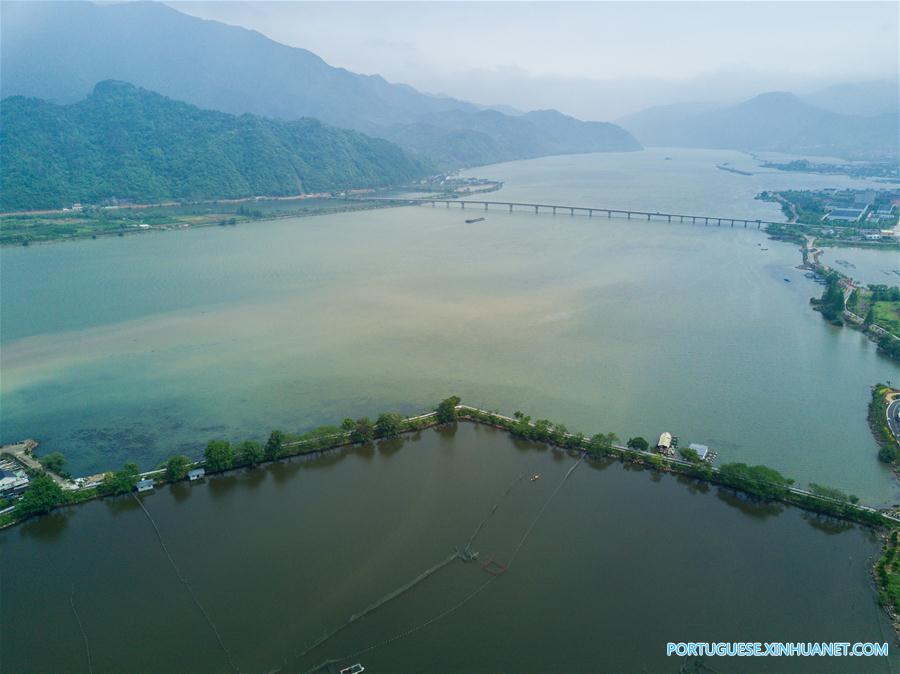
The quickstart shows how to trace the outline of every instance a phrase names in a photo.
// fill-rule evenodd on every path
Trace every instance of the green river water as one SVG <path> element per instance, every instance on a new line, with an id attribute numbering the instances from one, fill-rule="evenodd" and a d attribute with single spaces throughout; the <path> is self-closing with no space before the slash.
<path id="1" fill-rule="evenodd" d="M 589 434 L 603 430 L 654 438 L 664 430 L 718 450 L 719 460 L 769 464 L 799 481 L 834 485 L 877 505 L 899 501 L 896 480 L 879 461 L 865 418 L 870 384 L 900 377 L 900 370 L 857 331 L 828 327 L 807 303 L 821 288 L 803 277 L 797 246 L 770 241 L 757 230 L 491 211 L 482 223 L 465 224 L 471 210 L 409 207 L 0 251 L 2 282 L 2 442 L 36 436 L 43 451 L 62 450 L 76 475 L 137 461 L 147 470 L 175 452 L 198 456 L 209 438 L 263 438 L 273 426 L 293 431 L 387 410 L 418 412 L 453 392 L 472 405 L 551 418 Z M 836 527 L 794 509 L 754 506 L 729 494 L 638 471 L 582 464 L 545 510 L 509 571 L 457 611 L 419 632 L 359 657 L 372 672 L 677 671 L 681 663 L 663 656 L 666 640 L 891 640 L 867 573 L 877 542 L 864 529 Z M 144 500 L 169 547 L 242 671 L 301 670 L 400 633 L 453 606 L 488 577 L 477 565 L 455 562 L 303 659 L 303 647 L 461 546 L 511 479 L 523 472 L 541 472 L 543 480 L 518 484 L 485 529 L 476 548 L 505 562 L 573 459 L 464 424 L 454 434 L 426 432 L 420 438 L 168 488 Z M 205 621 L 170 566 L 143 511 L 126 499 L 90 504 L 0 532 L 0 669 L 11 672 L 86 671 L 84 643 L 69 602 L 76 602 L 97 671 L 226 671 L 227 664 Z M 761 189 L 868 185 L 839 177 L 761 172 L 747 177 L 715 169 L 721 161 L 751 171 L 755 162 L 734 152 L 650 150 L 640 153 L 557 157 L 486 167 L 470 172 L 507 183 L 489 198 L 777 219 L 778 207 L 751 199 Z M 817 660 L 712 662 L 717 671 L 890 671 L 888 661 Z M 892 269 L 897 253 L 887 252 L 871 268 Z"/>

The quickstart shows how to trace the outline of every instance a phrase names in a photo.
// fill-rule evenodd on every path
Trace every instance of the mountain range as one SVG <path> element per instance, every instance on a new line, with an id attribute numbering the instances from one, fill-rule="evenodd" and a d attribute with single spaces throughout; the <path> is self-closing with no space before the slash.
<path id="1" fill-rule="evenodd" d="M 578 120 L 550 110 L 518 116 L 451 98 L 422 93 L 406 85 L 389 83 L 378 75 L 362 75 L 331 66 L 310 51 L 278 43 L 255 31 L 189 16 L 158 2 L 141 2 L 101 5 L 84 2 L 5 2 L 0 44 L 3 66 L 0 96 L 22 95 L 62 103 L 76 102 L 89 94 L 97 82 L 114 78 L 200 107 L 235 114 L 246 113 L 287 120 L 310 116 L 326 123 L 394 141 L 438 168 L 451 168 L 562 153 L 639 150 L 642 146 L 627 132 L 612 124 Z"/>
<path id="2" fill-rule="evenodd" d="M 815 106 L 789 92 L 768 92 L 736 105 L 716 106 L 693 103 L 654 107 L 622 118 L 618 122 L 648 145 L 663 146 L 771 151 L 822 156 L 834 156 L 852 159 L 895 159 L 898 155 L 898 113 L 889 111 L 871 115 L 843 114 Z M 845 87 L 809 98 L 831 106 L 851 107 Z"/>
<path id="3" fill-rule="evenodd" d="M 396 184 L 421 176 L 426 170 L 418 160 L 389 141 L 369 137 L 358 132 L 326 126 L 316 119 L 274 120 L 247 114 L 238 116 L 201 109 L 122 82 L 103 81 L 83 101 L 65 105 L 19 96 L 7 98 L 0 107 L 0 143 L 2 147 L 0 207 L 3 211 L 59 208 L 77 202 L 96 203 L 115 198 L 147 203 L 166 200 L 193 201 L 216 198 L 239 198 L 260 195 L 292 195 Z"/>

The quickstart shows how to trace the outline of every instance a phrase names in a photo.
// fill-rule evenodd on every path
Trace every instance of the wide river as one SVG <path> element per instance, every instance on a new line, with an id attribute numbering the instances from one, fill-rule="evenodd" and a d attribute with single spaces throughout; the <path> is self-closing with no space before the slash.
<path id="1" fill-rule="evenodd" d="M 838 486 L 875 505 L 899 500 L 896 480 L 879 461 L 865 418 L 871 384 L 900 378 L 900 370 L 858 332 L 827 326 L 807 302 L 822 290 L 796 269 L 800 252 L 753 229 L 491 211 L 484 222 L 465 224 L 472 210 L 407 207 L 2 251 L 2 441 L 37 437 L 43 451 L 62 450 L 78 475 L 136 460 L 149 469 L 176 452 L 199 456 L 209 438 L 263 438 L 273 426 L 293 431 L 388 410 L 416 412 L 455 392 L 472 405 L 547 417 L 589 434 L 606 430 L 653 439 L 664 429 L 717 450 L 720 460 L 768 464 L 799 480 Z M 466 423 L 455 429 L 219 477 L 198 485 L 179 484 L 143 498 L 147 513 L 131 498 L 93 502 L 0 532 L 0 669 L 4 672 L 204 672 L 239 671 L 303 671 L 327 659 L 351 656 L 373 672 L 677 672 L 684 662 L 664 655 L 667 640 L 890 641 L 892 658 L 707 661 L 713 672 L 896 672 L 898 645 L 879 607 L 868 571 L 878 543 L 865 529 L 836 525 L 795 509 L 755 505 L 718 489 L 613 464 L 579 463 L 563 454 Z M 761 189 L 869 185 L 847 179 L 761 171 L 745 177 L 714 168 L 720 162 L 754 171 L 754 161 L 736 152 L 651 150 L 639 153 L 550 158 L 486 167 L 471 173 L 507 182 L 497 198 L 778 220 L 778 207 L 752 199 Z M 509 568 L 495 579 L 477 564 L 456 560 L 304 655 L 314 642 L 463 546 L 498 502 L 471 547 Z M 891 269 L 896 253 L 886 253 L 871 268 Z"/>
<path id="2" fill-rule="evenodd" d="M 900 381 L 900 370 L 857 331 L 829 327 L 807 304 L 822 288 L 802 276 L 797 246 L 770 241 L 757 230 L 492 211 L 484 222 L 465 224 L 477 211 L 426 207 L 408 207 L 187 231 L 0 250 L 2 262 L 2 442 L 35 436 L 45 451 L 62 450 L 74 475 L 95 472 L 135 459 L 147 470 L 176 452 L 199 456 L 209 438 L 262 438 L 275 426 L 292 431 L 389 410 L 416 412 L 455 392 L 469 403 L 510 413 L 518 409 L 590 434 L 605 430 L 654 440 L 663 431 L 713 447 L 721 460 L 766 463 L 805 484 L 810 481 L 842 488 L 873 504 L 900 501 L 895 478 L 880 462 L 865 418 L 870 386 L 882 380 Z M 651 150 L 634 153 L 556 157 L 484 167 L 471 173 L 504 180 L 507 186 L 490 198 L 778 219 L 778 206 L 752 199 L 761 188 L 869 185 L 845 178 L 770 171 L 744 176 L 716 169 L 717 162 L 755 171 L 753 159 L 732 151 Z M 897 255 L 885 251 L 885 269 Z"/>
<path id="3" fill-rule="evenodd" d="M 228 655 L 240 672 L 304 672 L 329 659 L 341 659 L 340 668 L 359 661 L 371 672 L 526 672 L 815 672 L 890 672 L 900 667 L 891 627 L 877 605 L 868 570 L 878 542 L 867 530 L 828 522 L 793 508 L 757 506 L 719 489 L 616 464 L 582 462 L 562 481 L 577 462 L 562 452 L 515 440 L 493 429 L 462 424 L 457 428 L 332 454 L 317 460 L 288 462 L 211 479 L 204 485 L 179 484 L 142 498 L 147 515 L 131 497 L 90 503 L 0 532 L 2 671 L 20 674 L 88 671 L 88 652 L 93 672 L 229 672 Z M 891 658 L 705 659 L 705 669 L 664 654 L 667 641 L 889 641 Z M 304 655 L 316 641 L 465 546 L 486 517 L 471 546 L 481 555 L 475 564 L 455 560 Z M 480 567 L 491 558 L 508 569 L 495 578 Z"/>

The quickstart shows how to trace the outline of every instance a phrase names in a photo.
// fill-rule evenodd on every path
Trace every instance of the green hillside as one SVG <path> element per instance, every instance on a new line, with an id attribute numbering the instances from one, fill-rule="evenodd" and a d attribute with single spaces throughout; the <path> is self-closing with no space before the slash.
<path id="1" fill-rule="evenodd" d="M 356 132 L 330 127 L 310 118 L 284 122 L 251 115 L 238 116 L 200 109 L 123 82 L 102 81 L 84 101 L 62 106 L 35 98 L 13 97 L 5 99 L 0 107 L 0 180 L 0 207 L 3 211 L 58 208 L 75 202 L 98 203 L 113 198 L 144 202 L 297 194 L 396 184 L 424 174 L 425 166 L 392 143 Z"/>

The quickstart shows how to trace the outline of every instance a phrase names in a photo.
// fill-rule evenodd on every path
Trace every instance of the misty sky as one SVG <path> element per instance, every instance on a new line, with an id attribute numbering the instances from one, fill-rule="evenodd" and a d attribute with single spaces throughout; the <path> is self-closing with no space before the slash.
<path id="1" fill-rule="evenodd" d="M 898 78 L 898 2 L 652 2 L 565 3 L 475 2 L 418 3 L 392 2 L 170 2 L 173 7 L 190 14 L 255 29 L 280 42 L 309 49 L 333 65 L 368 74 L 373 73 L 435 93 L 444 93 L 483 104 L 507 104 L 523 109 L 553 107 L 586 119 L 611 119 L 650 105 L 696 100 L 732 102 L 769 90 L 791 90 L 801 94 L 834 83 Z"/>

